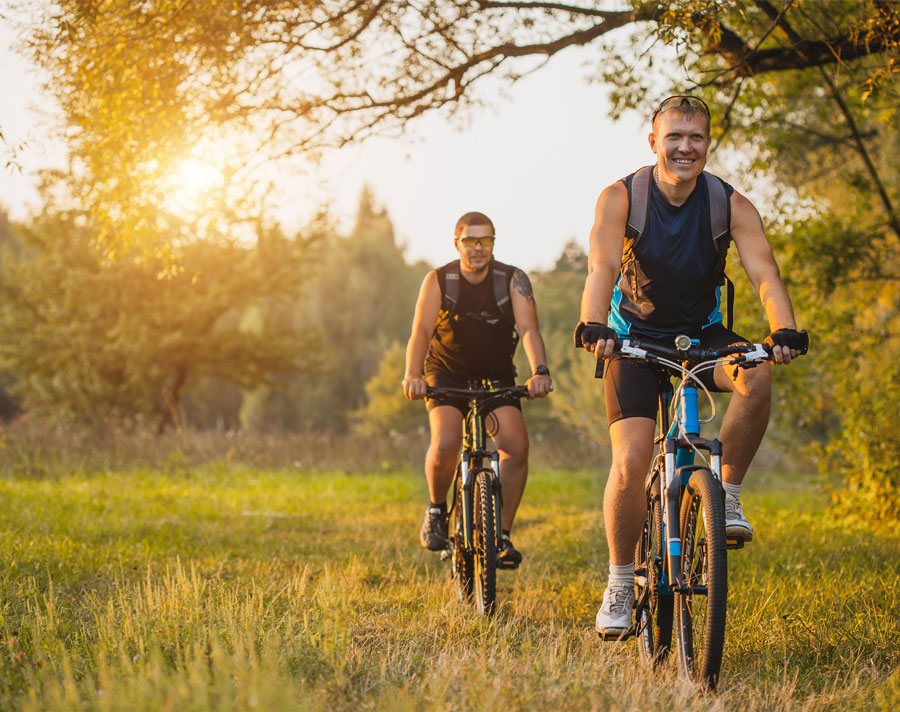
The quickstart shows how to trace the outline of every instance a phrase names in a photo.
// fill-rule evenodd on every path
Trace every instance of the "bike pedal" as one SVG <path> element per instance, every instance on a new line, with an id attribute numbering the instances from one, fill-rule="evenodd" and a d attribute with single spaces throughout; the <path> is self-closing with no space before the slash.
<path id="1" fill-rule="evenodd" d="M 599 631 L 595 631 L 600 639 L 605 642 L 621 642 L 628 639 L 634 635 L 634 628 L 633 628 L 618 634 L 610 634 L 602 633 Z"/>
<path id="2" fill-rule="evenodd" d="M 519 567 L 520 563 L 501 559 L 497 559 L 497 568 L 504 570 L 514 570 Z"/>
<path id="3" fill-rule="evenodd" d="M 743 540 L 734 538 L 736 539 L 726 539 L 727 550 L 739 549 L 743 548 L 745 543 Z"/>

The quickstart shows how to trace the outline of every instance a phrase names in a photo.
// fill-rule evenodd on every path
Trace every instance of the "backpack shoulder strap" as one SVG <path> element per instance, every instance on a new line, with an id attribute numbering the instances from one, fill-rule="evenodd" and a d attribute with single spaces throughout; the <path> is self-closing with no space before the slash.
<path id="1" fill-rule="evenodd" d="M 509 295 L 510 285 L 514 268 L 507 265 L 500 265 L 495 262 L 492 267 L 493 277 L 493 285 L 494 297 L 499 310 L 505 319 L 510 321 L 514 321 L 512 306 Z"/>
<path id="2" fill-rule="evenodd" d="M 723 181 L 716 176 L 704 171 L 705 180 L 709 199 L 710 213 L 710 223 L 712 239 L 718 245 L 723 237 L 730 236 L 730 201 Z"/>
<path id="3" fill-rule="evenodd" d="M 626 238 L 632 240 L 631 247 L 639 240 L 645 230 L 649 214 L 650 200 L 650 182 L 653 172 L 653 166 L 645 166 L 634 173 L 628 188 L 628 195 L 629 207 L 626 228 Z"/>
<path id="4" fill-rule="evenodd" d="M 448 313 L 452 313 L 455 309 L 459 300 L 461 275 L 459 261 L 457 260 L 446 266 L 444 270 L 444 287 L 442 297 L 441 310 Z"/>
<path id="5" fill-rule="evenodd" d="M 712 174 L 704 171 L 705 180 L 709 202 L 710 220 L 710 233 L 717 250 L 720 274 L 719 283 L 726 287 L 726 328 L 731 330 L 733 325 L 734 297 L 734 286 L 726 273 L 727 253 L 731 240 L 730 225 L 731 215 L 730 200 L 723 180 Z"/>

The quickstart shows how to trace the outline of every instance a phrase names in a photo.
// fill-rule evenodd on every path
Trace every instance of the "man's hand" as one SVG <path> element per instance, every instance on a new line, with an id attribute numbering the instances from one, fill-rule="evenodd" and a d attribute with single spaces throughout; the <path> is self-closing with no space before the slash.
<path id="1" fill-rule="evenodd" d="M 528 379 L 525 384 L 529 391 L 529 400 L 533 398 L 542 398 L 546 396 L 550 393 L 552 386 L 552 378 L 548 375 L 535 375 Z"/>
<path id="2" fill-rule="evenodd" d="M 422 376 L 405 376 L 402 383 L 404 394 L 407 399 L 411 401 L 425 398 L 427 385 Z"/>
<path id="3" fill-rule="evenodd" d="M 609 358 L 612 354 L 617 336 L 616 332 L 605 324 L 594 322 L 579 322 L 575 330 L 574 338 L 576 348 L 583 348 L 587 351 L 594 353 L 597 357 Z"/>
<path id="4" fill-rule="evenodd" d="M 786 328 L 782 328 L 773 332 L 765 339 L 765 343 L 771 347 L 776 363 L 789 364 L 793 358 L 807 353 L 809 342 L 808 332 Z"/>

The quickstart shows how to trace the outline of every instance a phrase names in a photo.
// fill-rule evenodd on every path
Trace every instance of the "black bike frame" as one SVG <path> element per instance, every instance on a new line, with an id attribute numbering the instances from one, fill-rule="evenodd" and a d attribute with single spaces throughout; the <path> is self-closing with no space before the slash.
<path id="1" fill-rule="evenodd" d="M 495 543 L 499 546 L 501 503 L 501 489 L 499 475 L 499 453 L 486 449 L 486 430 L 485 421 L 486 417 L 478 396 L 473 396 L 470 402 L 470 410 L 463 422 L 463 451 L 461 457 L 461 466 L 457 476 L 461 477 L 464 494 L 462 505 L 462 516 L 464 540 L 463 544 L 466 549 L 474 548 L 474 508 L 473 485 L 478 473 L 482 471 L 486 472 L 493 492 L 497 495 L 494 499 L 495 503 L 494 521 Z M 491 466 L 485 466 L 485 461 L 489 461 Z M 461 503 L 454 502 L 455 507 Z"/>

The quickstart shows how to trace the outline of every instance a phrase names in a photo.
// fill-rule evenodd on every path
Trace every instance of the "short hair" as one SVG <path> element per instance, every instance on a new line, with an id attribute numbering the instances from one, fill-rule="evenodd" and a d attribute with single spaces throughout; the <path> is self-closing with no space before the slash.
<path id="1" fill-rule="evenodd" d="M 470 212 L 465 214 L 457 221 L 455 229 L 455 237 L 459 237 L 463 229 L 464 228 L 475 225 L 486 225 L 490 226 L 492 232 L 496 232 L 494 226 L 491 220 L 484 214 L 480 212 Z"/>
<path id="2" fill-rule="evenodd" d="M 711 118 L 709 114 L 701 108 L 696 107 L 686 103 L 679 106 L 669 109 L 665 112 L 658 113 L 652 120 L 651 131 L 655 133 L 655 123 L 659 120 L 663 113 L 672 113 L 682 118 L 686 118 L 690 119 L 699 116 L 706 120 L 707 128 L 707 134 L 711 134 Z"/>

